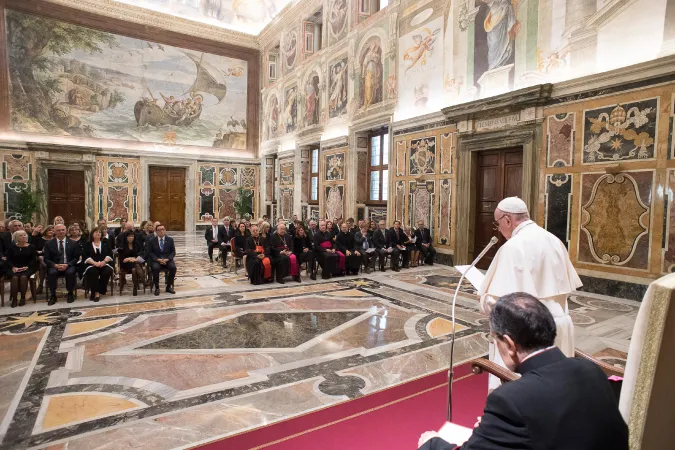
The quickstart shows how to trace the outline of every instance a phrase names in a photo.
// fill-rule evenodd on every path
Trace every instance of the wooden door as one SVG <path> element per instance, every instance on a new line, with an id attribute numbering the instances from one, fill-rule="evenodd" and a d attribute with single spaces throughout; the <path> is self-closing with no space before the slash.
<path id="1" fill-rule="evenodd" d="M 186 190 L 185 169 L 180 168 L 157 166 L 149 166 L 150 192 L 150 216 L 151 220 L 161 222 L 170 231 L 185 231 L 185 208 Z"/>
<path id="2" fill-rule="evenodd" d="M 48 179 L 47 190 L 49 195 L 48 206 L 49 223 L 53 223 L 54 216 L 62 216 L 67 226 L 76 220 L 85 220 L 85 192 L 84 171 L 72 170 L 68 170 L 48 169 Z"/>
<path id="3" fill-rule="evenodd" d="M 476 267 L 487 269 L 499 247 L 505 242 L 505 238 L 498 232 L 494 230 L 494 211 L 500 201 L 507 197 L 522 195 L 522 173 L 523 153 L 521 148 L 496 151 L 482 152 L 478 153 L 477 171 L 476 216 L 475 220 L 474 253 L 476 257 L 485 247 L 493 236 L 499 237 L 499 243 L 491 248 L 489 252 L 482 258 Z"/>

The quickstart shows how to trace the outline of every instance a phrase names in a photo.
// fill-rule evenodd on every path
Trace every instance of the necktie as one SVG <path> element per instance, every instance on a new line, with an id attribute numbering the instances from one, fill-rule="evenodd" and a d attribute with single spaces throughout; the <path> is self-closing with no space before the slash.
<path id="1" fill-rule="evenodd" d="M 63 263 L 65 260 L 65 254 L 64 249 L 63 240 L 59 240 L 59 254 L 61 257 Z"/>
<path id="2" fill-rule="evenodd" d="M 368 241 L 367 237 L 364 237 L 364 242 L 363 247 L 366 251 L 369 247 Z"/>
<path id="3" fill-rule="evenodd" d="M 164 240 L 162 239 L 160 239 L 160 251 L 163 251 L 164 244 Z"/>

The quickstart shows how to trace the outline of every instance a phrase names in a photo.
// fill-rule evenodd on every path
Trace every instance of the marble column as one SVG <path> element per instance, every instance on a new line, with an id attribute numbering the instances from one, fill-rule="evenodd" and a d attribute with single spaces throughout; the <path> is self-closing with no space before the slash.
<path id="1" fill-rule="evenodd" d="M 294 178 L 293 209 L 292 207 L 293 214 L 297 215 L 301 220 L 302 216 L 302 156 L 302 151 L 298 148 L 296 148 L 294 158 Z"/>
<path id="2" fill-rule="evenodd" d="M 348 149 L 346 153 L 345 169 L 345 173 L 348 174 L 345 189 L 345 202 L 344 219 L 352 218 L 356 216 L 357 192 L 357 186 L 358 182 L 357 178 L 358 168 L 358 159 L 357 140 L 354 133 L 350 133 L 348 145 Z"/>
<path id="3" fill-rule="evenodd" d="M 566 49 L 569 54 L 570 67 L 575 77 L 583 76 L 595 72 L 597 44 L 597 29 L 591 28 L 585 26 L 588 18 L 597 11 L 597 0 L 567 0 L 566 4 L 565 27 L 564 35 L 567 42 Z"/>

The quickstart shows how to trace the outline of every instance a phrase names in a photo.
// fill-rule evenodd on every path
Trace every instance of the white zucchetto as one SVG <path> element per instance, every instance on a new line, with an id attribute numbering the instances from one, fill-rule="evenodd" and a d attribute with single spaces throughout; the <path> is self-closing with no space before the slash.
<path id="1" fill-rule="evenodd" d="M 506 213 L 510 213 L 519 214 L 528 213 L 528 209 L 527 206 L 523 200 L 517 197 L 509 197 L 504 199 L 498 204 L 497 208 L 502 211 Z"/>

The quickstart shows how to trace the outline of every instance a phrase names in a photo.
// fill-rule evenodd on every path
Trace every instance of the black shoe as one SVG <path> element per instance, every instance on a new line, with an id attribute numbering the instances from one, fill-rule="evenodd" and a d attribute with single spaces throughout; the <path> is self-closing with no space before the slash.
<path id="1" fill-rule="evenodd" d="M 25 306 L 26 300 L 25 296 L 20 299 L 19 306 Z"/>
<path id="2" fill-rule="evenodd" d="M 173 287 L 174 286 L 167 286 L 166 288 L 166 292 L 171 294 L 175 294 L 176 293 Z"/>
<path id="3" fill-rule="evenodd" d="M 316 280 L 316 273 L 312 273 L 310 276 L 311 281 L 312 280 Z"/>
<path id="4" fill-rule="evenodd" d="M 395 267 L 391 269 L 396 272 L 400 272 L 400 269 L 398 267 Z"/>
<path id="5" fill-rule="evenodd" d="M 132 295 L 135 296 L 137 296 L 138 292 L 137 291 L 137 287 L 135 286 L 134 285 Z"/>
<path id="6" fill-rule="evenodd" d="M 159 296 L 160 294 L 160 292 L 159 287 L 155 287 L 154 294 L 155 296 Z"/>
<path id="7" fill-rule="evenodd" d="M 300 276 L 295 276 L 294 275 L 293 280 L 299 283 L 301 282 L 301 280 Z"/>
<path id="8" fill-rule="evenodd" d="M 50 298 L 48 302 L 49 307 L 50 306 L 53 305 L 57 302 L 57 298 L 55 294 L 53 294 Z"/>
<path id="9" fill-rule="evenodd" d="M 91 300 L 91 301 L 95 302 L 99 302 L 100 298 L 101 297 L 95 297 L 95 296 L 89 300 Z"/>
<path id="10" fill-rule="evenodd" d="M 13 308 L 17 307 L 17 300 L 16 298 L 12 298 L 11 301 L 11 307 Z"/>
<path id="11" fill-rule="evenodd" d="M 278 281 L 277 279 L 277 283 L 281 284 L 285 284 L 285 281 L 283 279 L 279 279 Z"/>
<path id="12" fill-rule="evenodd" d="M 74 301 L 74 296 L 72 292 L 69 292 L 67 296 L 67 303 L 73 303 Z"/>

